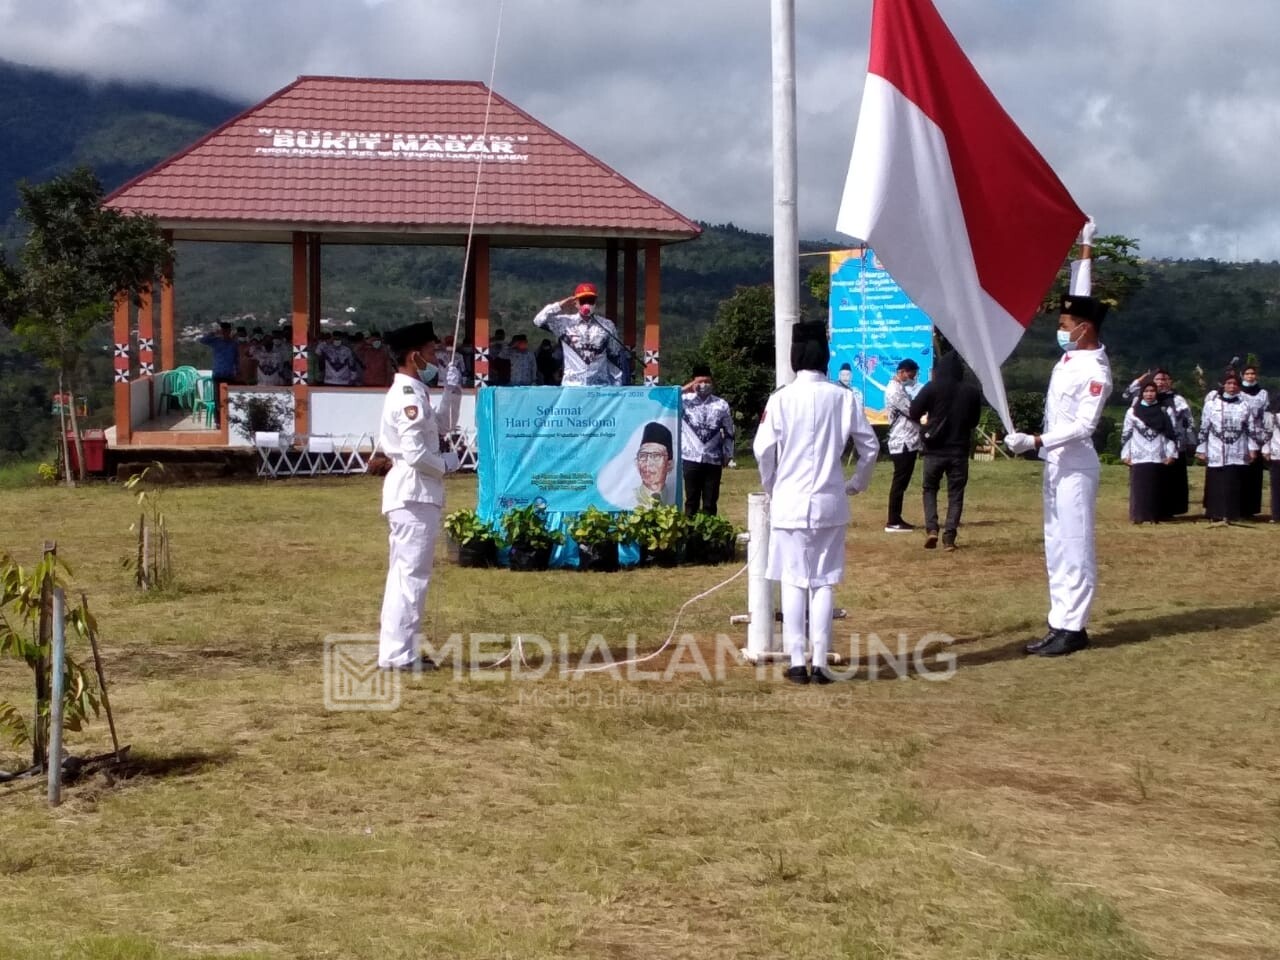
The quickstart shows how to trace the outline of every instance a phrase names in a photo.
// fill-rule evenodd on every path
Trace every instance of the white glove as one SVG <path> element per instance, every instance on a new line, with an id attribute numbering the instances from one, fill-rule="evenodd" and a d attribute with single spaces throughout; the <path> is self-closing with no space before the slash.
<path id="1" fill-rule="evenodd" d="M 845 491 L 848 496 L 856 496 L 863 492 L 866 488 L 864 484 L 858 482 L 858 478 L 855 473 L 855 476 L 850 478 L 845 485 Z"/>
<path id="2" fill-rule="evenodd" d="M 445 469 L 447 473 L 456 472 L 459 468 L 460 460 L 456 452 L 452 451 L 445 451 L 442 455 L 445 465 Z"/>
<path id="3" fill-rule="evenodd" d="M 1035 448 L 1035 439 L 1033 435 L 1018 432 L 1014 432 L 1007 435 L 1005 439 L 1005 444 L 1008 450 L 1013 454 L 1018 455 L 1033 451 Z"/>
<path id="4" fill-rule="evenodd" d="M 1096 224 L 1092 218 L 1090 218 L 1082 228 L 1080 235 L 1080 241 L 1081 245 L 1092 246 L 1096 231 Z"/>

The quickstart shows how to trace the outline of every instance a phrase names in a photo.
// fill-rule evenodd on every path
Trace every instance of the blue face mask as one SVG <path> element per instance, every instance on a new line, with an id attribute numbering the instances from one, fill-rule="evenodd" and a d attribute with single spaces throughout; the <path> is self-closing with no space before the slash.
<path id="1" fill-rule="evenodd" d="M 429 384 L 437 378 L 439 373 L 439 369 L 435 364 L 429 363 L 426 366 L 419 368 L 418 373 L 420 379 L 425 383 Z"/>
<path id="2" fill-rule="evenodd" d="M 1069 331 L 1059 330 L 1057 333 L 1057 343 L 1062 350 L 1067 352 L 1077 349 L 1077 344 L 1071 340 L 1071 335 Z"/>
<path id="3" fill-rule="evenodd" d="M 1150 407 L 1156 404 L 1154 403 L 1156 402 L 1143 399 L 1141 402 L 1141 406 Z"/>

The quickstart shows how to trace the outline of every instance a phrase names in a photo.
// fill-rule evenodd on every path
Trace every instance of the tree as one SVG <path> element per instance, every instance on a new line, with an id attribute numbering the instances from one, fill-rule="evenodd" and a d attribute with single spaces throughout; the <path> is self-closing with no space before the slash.
<path id="1" fill-rule="evenodd" d="M 729 402 L 739 426 L 739 436 L 746 437 L 753 435 L 768 398 L 775 388 L 774 296 L 771 285 L 741 287 L 718 307 L 715 321 L 704 337 L 701 350 L 711 369 L 717 393 Z"/>
<path id="2" fill-rule="evenodd" d="M 1106 302 L 1113 308 L 1120 308 L 1145 282 L 1141 261 L 1136 254 L 1140 243 L 1137 239 L 1116 234 L 1095 237 L 1092 247 L 1092 280 L 1093 296 Z M 1041 306 L 1043 312 L 1057 315 L 1061 298 L 1068 292 L 1071 262 L 1080 257 L 1080 247 L 1075 245 L 1059 271 L 1051 288 Z"/>
<path id="3" fill-rule="evenodd" d="M 89 337 L 108 319 L 116 295 L 136 297 L 160 278 L 165 265 L 173 260 L 173 250 L 153 217 L 126 214 L 101 206 L 105 191 L 92 171 L 82 167 L 39 185 L 21 184 L 19 217 L 29 228 L 16 271 L 0 263 L 0 318 L 11 324 L 28 349 L 59 374 L 59 392 L 74 394 Z M 73 404 L 71 425 L 83 477 L 84 457 Z"/>

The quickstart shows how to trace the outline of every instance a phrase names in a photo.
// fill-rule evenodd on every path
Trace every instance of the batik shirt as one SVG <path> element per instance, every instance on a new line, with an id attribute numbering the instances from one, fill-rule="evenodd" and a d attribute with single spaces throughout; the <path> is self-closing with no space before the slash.
<path id="1" fill-rule="evenodd" d="M 911 400 L 904 385 L 895 378 L 890 380 L 885 389 L 884 396 L 885 407 L 889 420 L 888 449 L 890 454 L 919 451 L 922 445 L 919 426 L 908 417 Z"/>
<path id="2" fill-rule="evenodd" d="M 252 349 L 252 354 L 257 366 L 257 384 L 262 385 L 285 385 L 285 375 L 291 371 L 291 357 L 289 353 L 281 350 L 274 343 L 271 347 L 257 346 Z"/>
<path id="3" fill-rule="evenodd" d="M 731 411 L 727 401 L 714 395 L 699 396 L 696 391 L 682 394 L 681 454 L 683 462 L 693 462 L 723 467 L 733 457 L 734 427 Z"/>
<path id="4" fill-rule="evenodd" d="M 1172 436 L 1149 427 L 1138 415 L 1134 408 L 1130 408 L 1125 415 L 1122 430 L 1121 458 L 1134 464 L 1163 463 L 1177 456 L 1177 444 Z M 1168 420 L 1168 413 L 1166 409 L 1165 414 L 1170 433 L 1172 433 L 1172 421 Z"/>
<path id="5" fill-rule="evenodd" d="M 1261 431 L 1254 419 L 1250 405 L 1239 394 L 1234 401 L 1216 393 L 1207 398 L 1202 413 L 1202 419 L 1196 455 L 1204 456 L 1208 467 L 1240 466 L 1250 463 L 1249 453 L 1260 450 Z"/>
<path id="6" fill-rule="evenodd" d="M 612 321 L 598 314 L 585 318 L 576 313 L 560 313 L 559 303 L 550 303 L 534 317 L 534 325 L 556 334 L 564 348 L 564 370 L 561 383 L 565 386 L 606 385 L 622 385 L 622 348 Z"/>

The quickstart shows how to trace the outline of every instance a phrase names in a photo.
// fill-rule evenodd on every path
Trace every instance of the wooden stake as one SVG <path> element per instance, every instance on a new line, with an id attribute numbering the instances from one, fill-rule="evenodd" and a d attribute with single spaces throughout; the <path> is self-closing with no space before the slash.
<path id="1" fill-rule="evenodd" d="M 121 759 L 121 752 L 109 697 L 108 688 L 98 644 L 95 630 L 89 622 L 89 608 L 86 593 L 81 592 L 82 607 L 86 620 L 86 626 L 91 646 L 103 704 L 106 712 L 115 755 L 117 764 Z"/>

